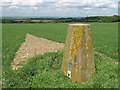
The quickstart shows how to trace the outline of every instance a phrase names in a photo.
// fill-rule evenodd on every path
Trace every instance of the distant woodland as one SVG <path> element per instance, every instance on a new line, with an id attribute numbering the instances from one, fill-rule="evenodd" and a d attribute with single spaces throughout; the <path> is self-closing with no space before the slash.
<path id="1" fill-rule="evenodd" d="M 63 23 L 78 22 L 100 22 L 98 23 L 103 22 L 120 22 L 120 16 L 118 15 L 114 15 L 112 16 L 92 16 L 88 17 L 76 18 L 71 17 L 67 18 L 4 18 L 2 19 L 2 23 Z"/>

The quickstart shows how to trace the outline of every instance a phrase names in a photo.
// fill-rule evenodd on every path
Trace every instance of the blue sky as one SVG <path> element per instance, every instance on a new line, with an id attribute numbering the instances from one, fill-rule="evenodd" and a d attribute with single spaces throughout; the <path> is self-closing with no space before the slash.
<path id="1" fill-rule="evenodd" d="M 118 1 L 120 0 L 2 0 L 4 1 L 0 1 L 0 12 L 2 12 L 2 15 L 5 16 L 53 16 L 66 17 L 64 16 L 71 17 L 78 17 L 89 16 L 93 16 L 100 15 L 98 16 L 104 15 L 108 15 L 106 16 L 113 15 L 117 15 L 118 13 Z"/>

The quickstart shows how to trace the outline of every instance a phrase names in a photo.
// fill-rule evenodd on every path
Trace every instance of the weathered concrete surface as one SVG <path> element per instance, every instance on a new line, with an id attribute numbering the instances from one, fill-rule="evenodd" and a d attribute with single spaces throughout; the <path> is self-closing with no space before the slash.
<path id="1" fill-rule="evenodd" d="M 94 58 L 93 48 L 92 39 L 92 34 L 90 29 L 90 25 L 88 24 L 69 24 L 69 26 L 66 39 L 66 43 L 64 49 L 64 54 L 62 64 L 62 70 L 64 73 L 66 75 L 71 78 L 72 78 L 73 81 L 76 81 L 83 82 L 89 79 L 95 71 Z"/>

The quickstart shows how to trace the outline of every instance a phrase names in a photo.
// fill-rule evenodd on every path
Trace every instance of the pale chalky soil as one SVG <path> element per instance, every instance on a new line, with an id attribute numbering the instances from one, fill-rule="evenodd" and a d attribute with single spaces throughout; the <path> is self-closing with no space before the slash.
<path id="1" fill-rule="evenodd" d="M 13 69 L 17 69 L 21 67 L 20 66 L 16 66 L 19 64 L 24 61 L 26 61 L 30 58 L 32 58 L 32 57 L 37 55 L 46 53 L 47 52 L 55 52 L 64 48 L 64 44 L 62 43 L 60 43 L 52 41 L 42 38 L 38 37 L 28 34 L 26 36 L 25 42 L 23 42 L 23 43 L 19 49 L 16 53 L 16 55 L 12 63 L 12 67 Z"/>

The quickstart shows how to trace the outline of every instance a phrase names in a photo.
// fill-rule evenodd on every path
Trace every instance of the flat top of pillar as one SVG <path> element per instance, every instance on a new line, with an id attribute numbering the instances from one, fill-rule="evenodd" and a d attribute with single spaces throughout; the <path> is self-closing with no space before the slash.
<path id="1" fill-rule="evenodd" d="M 68 24 L 71 26 L 90 26 L 90 24 Z"/>

